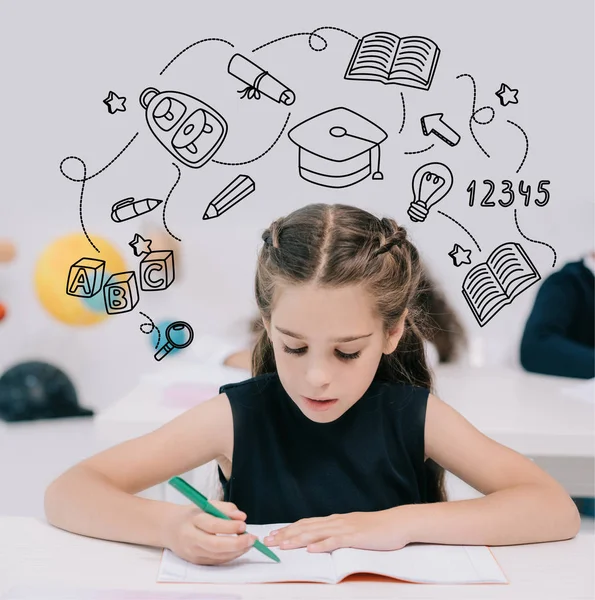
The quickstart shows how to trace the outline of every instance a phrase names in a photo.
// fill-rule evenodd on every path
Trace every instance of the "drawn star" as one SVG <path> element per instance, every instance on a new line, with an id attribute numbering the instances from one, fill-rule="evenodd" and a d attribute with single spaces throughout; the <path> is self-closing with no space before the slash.
<path id="1" fill-rule="evenodd" d="M 471 264 L 470 253 L 471 255 L 471 250 L 464 249 L 459 245 L 455 243 L 454 247 L 448 254 L 453 260 L 453 264 L 457 267 L 461 266 L 461 264 Z"/>
<path id="2" fill-rule="evenodd" d="M 118 111 L 126 112 L 126 108 L 124 105 L 126 98 L 124 97 L 120 97 L 112 91 L 110 91 L 107 98 L 104 99 L 103 102 L 108 108 L 109 113 L 113 114 Z"/>
<path id="3" fill-rule="evenodd" d="M 499 90 L 494 94 L 498 96 L 501 106 L 506 106 L 510 103 L 514 104 L 518 104 L 517 94 L 520 90 L 511 88 L 507 84 L 502 83 Z"/>
<path id="4" fill-rule="evenodd" d="M 143 254 L 149 254 L 151 251 L 150 246 L 152 242 L 150 239 L 145 239 L 141 236 L 139 234 L 135 234 L 134 240 L 128 243 L 133 249 L 135 256 L 140 256 Z"/>

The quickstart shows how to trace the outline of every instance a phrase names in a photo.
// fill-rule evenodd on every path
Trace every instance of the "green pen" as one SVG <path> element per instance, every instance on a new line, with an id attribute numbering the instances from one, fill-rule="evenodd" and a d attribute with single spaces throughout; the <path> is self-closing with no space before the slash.
<path id="1" fill-rule="evenodd" d="M 181 478 L 176 476 L 167 482 L 194 503 L 204 511 L 216 517 L 231 520 L 231 518 L 219 510 L 208 501 L 208 499 L 197 490 Z M 252 546 L 276 562 L 281 562 L 277 555 L 261 542 L 257 539 Z M 242 534 L 248 533 L 245 530 Z"/>

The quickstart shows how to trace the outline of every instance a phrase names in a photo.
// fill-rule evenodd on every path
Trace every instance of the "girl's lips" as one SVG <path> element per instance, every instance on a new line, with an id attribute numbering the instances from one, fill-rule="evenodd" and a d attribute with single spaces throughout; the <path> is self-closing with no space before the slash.
<path id="1" fill-rule="evenodd" d="M 338 399 L 334 398 L 335 399 L 329 399 L 325 401 L 319 401 L 303 396 L 302 397 L 309 409 L 316 411 L 323 411 L 327 410 L 333 406 L 337 403 Z"/>

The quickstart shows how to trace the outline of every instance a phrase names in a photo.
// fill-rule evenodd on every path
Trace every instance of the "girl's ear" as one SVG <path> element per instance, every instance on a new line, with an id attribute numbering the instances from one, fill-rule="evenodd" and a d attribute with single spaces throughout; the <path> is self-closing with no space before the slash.
<path id="1" fill-rule="evenodd" d="M 395 351 L 402 336 L 404 332 L 406 319 L 408 312 L 406 308 L 401 317 L 390 331 L 387 340 L 385 347 L 384 354 L 390 354 Z"/>

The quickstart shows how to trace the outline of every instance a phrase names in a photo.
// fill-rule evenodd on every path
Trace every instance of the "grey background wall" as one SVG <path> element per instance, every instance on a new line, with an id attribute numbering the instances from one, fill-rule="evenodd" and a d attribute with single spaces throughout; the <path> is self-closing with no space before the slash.
<path id="1" fill-rule="evenodd" d="M 515 226 L 514 208 L 524 235 L 556 248 L 556 268 L 593 248 L 593 4 L 588 1 L 412 2 L 382 1 L 218 2 L 22 1 L 0 3 L 1 117 L 0 237 L 11 237 L 18 247 L 17 260 L 0 268 L 0 299 L 9 307 L 8 317 L 0 323 L 0 369 L 34 357 L 59 365 L 73 378 L 85 403 L 100 409 L 122 396 L 142 374 L 166 366 L 155 362 L 147 336 L 139 331 L 141 309 L 156 321 L 175 317 L 190 322 L 196 333 L 242 334 L 255 310 L 251 286 L 261 233 L 272 220 L 310 202 L 354 204 L 405 225 L 466 326 L 478 361 L 486 363 L 516 362 L 520 334 L 538 286 L 533 286 L 480 329 L 462 296 L 461 283 L 470 266 L 455 267 L 448 253 L 456 242 L 472 250 L 473 265 L 483 261 L 501 242 L 521 242 L 543 278 L 553 270 L 554 253 L 546 246 L 524 240 Z M 178 257 L 182 269 L 176 282 L 167 291 L 143 295 L 136 309 L 89 327 L 72 327 L 55 320 L 39 303 L 33 285 L 35 266 L 44 249 L 60 236 L 81 231 L 78 206 L 81 186 L 60 174 L 59 163 L 72 154 L 85 160 L 89 175 L 105 167 L 139 133 L 128 149 L 105 171 L 85 184 L 83 215 L 87 231 L 110 240 L 133 269 L 138 262 L 127 244 L 142 225 L 163 229 L 161 207 L 149 215 L 117 225 L 109 218 L 111 204 L 127 196 L 165 198 L 177 177 L 173 159 L 149 131 L 138 98 L 146 87 L 184 91 L 214 106 L 229 122 L 229 135 L 214 158 L 224 162 L 246 162 L 264 152 L 278 136 L 290 112 L 288 126 L 273 149 L 258 160 L 242 166 L 225 166 L 212 161 L 198 170 L 185 167 L 167 205 L 167 226 L 181 240 Z M 316 186 L 298 177 L 297 150 L 286 131 L 310 116 L 336 106 L 347 106 L 374 121 L 389 134 L 382 146 L 383 181 L 366 180 L 350 187 L 336 190 Z M 442 51 L 430 90 L 343 79 L 356 39 L 337 30 L 321 31 L 329 46 L 321 53 L 309 49 L 307 36 L 294 36 L 251 53 L 256 47 L 283 36 L 310 31 L 323 26 L 341 28 L 358 37 L 376 31 L 429 37 Z M 227 73 L 227 62 L 236 51 L 250 58 L 296 91 L 297 102 L 288 108 L 269 100 L 239 100 L 242 84 Z M 423 224 L 408 218 L 412 175 L 420 165 L 442 161 L 454 172 L 454 187 Z M 524 206 L 518 194 L 513 207 L 480 207 L 485 178 L 497 182 L 494 199 L 503 198 L 501 180 L 530 183 L 534 194 L 539 180 L 550 180 L 551 199 L 545 207 Z M 219 218 L 204 222 L 201 217 L 209 201 L 240 172 L 252 176 L 257 191 Z M 439 111 L 462 138 L 455 148 L 421 135 L 420 117 Z M 477 84 L 476 108 L 491 106 L 496 113 L 492 123 L 472 129 L 490 158 L 479 149 L 468 130 L 474 96 L 471 80 L 462 73 L 472 74 Z M 126 98 L 126 111 L 109 114 L 103 100 L 111 90 Z M 518 90 L 518 103 L 501 106 L 495 93 L 503 82 Z M 440 208 L 469 229 L 483 250 L 481 254 L 464 231 L 435 211 Z M 159 75 L 180 51 L 203 38 L 221 38 L 233 43 L 207 42 L 188 49 Z M 469 207 L 467 188 L 472 179 L 479 183 L 475 206 Z M 529 140 L 527 157 L 517 174 L 526 149 L 523 135 L 508 119 L 522 127 Z M 403 118 L 400 91 L 406 101 L 406 120 L 400 134 Z M 80 178 L 80 168 L 70 162 L 69 174 Z M 435 147 L 420 154 L 405 154 L 423 149 L 433 142 Z"/>

